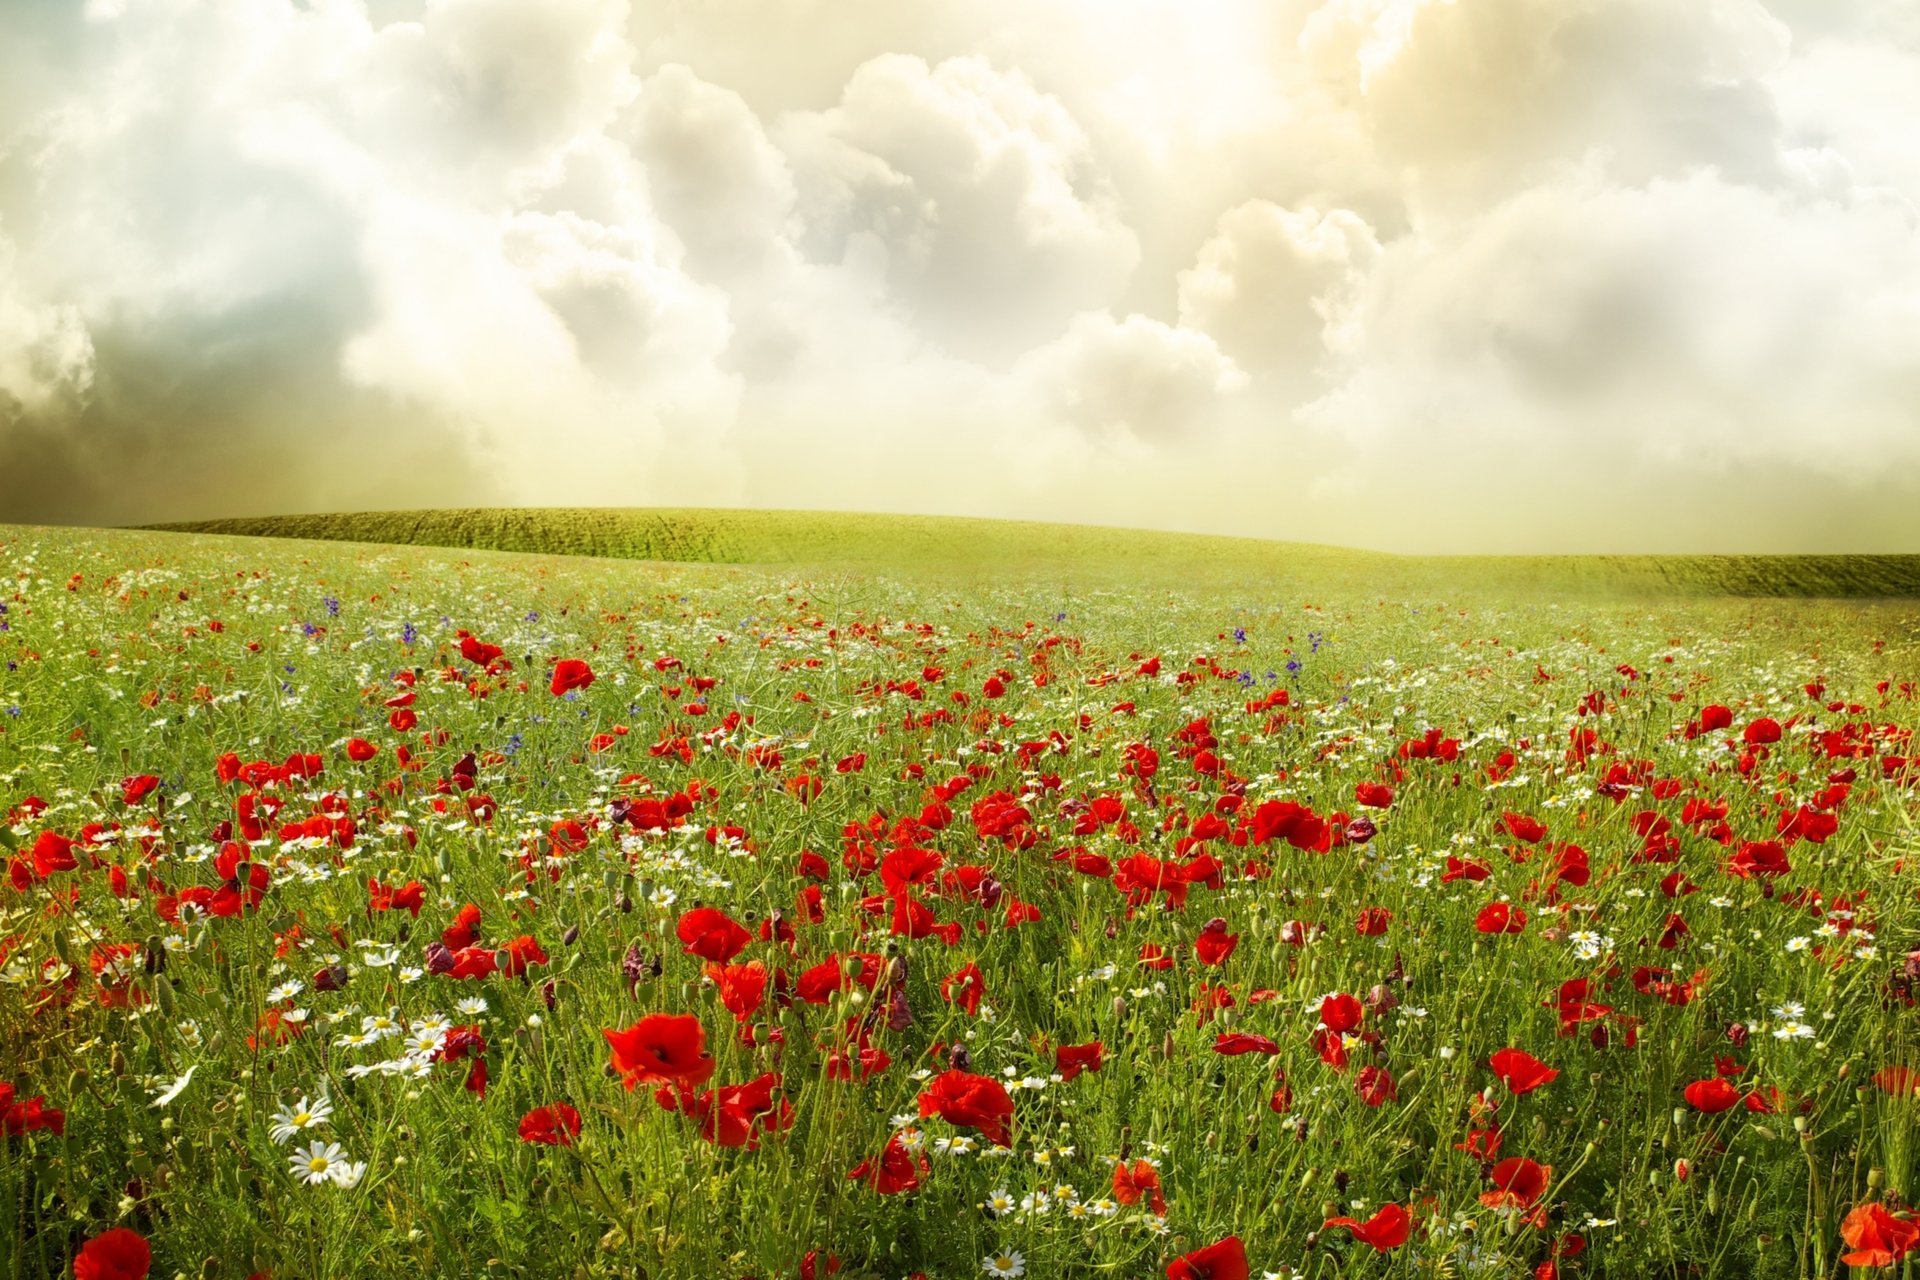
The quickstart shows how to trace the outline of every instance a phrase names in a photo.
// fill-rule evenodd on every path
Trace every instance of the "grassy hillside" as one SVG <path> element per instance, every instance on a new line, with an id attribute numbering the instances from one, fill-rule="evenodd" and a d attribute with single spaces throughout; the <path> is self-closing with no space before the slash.
<path id="1" fill-rule="evenodd" d="M 566 554 L 676 562 L 883 565 L 899 568 L 1069 568 L 1087 574 L 1201 575 L 1210 579 L 1375 577 L 1383 590 L 1480 588 L 1561 593 L 1855 598 L 1920 597 L 1920 556 L 1617 556 L 1443 557 L 1399 556 L 1298 543 L 1018 521 L 844 513 L 653 508 L 649 509 L 461 509 L 246 518 L 154 526 L 174 531 Z"/>

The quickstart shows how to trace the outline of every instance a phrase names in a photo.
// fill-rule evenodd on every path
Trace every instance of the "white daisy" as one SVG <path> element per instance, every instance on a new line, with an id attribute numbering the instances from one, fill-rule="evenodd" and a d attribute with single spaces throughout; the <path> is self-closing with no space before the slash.
<path id="1" fill-rule="evenodd" d="M 185 1073 L 170 1083 L 156 1095 L 151 1105 L 155 1108 L 162 1108 L 178 1098 L 188 1085 L 197 1068 L 197 1064 L 189 1067 Z"/>
<path id="2" fill-rule="evenodd" d="M 987 1275 L 995 1277 L 1018 1277 L 1025 1274 L 1024 1258 L 1018 1251 L 1006 1251 L 994 1254 L 983 1260 L 982 1267 Z"/>
<path id="3" fill-rule="evenodd" d="M 337 1144 L 315 1140 L 306 1150 L 297 1149 L 290 1154 L 289 1161 L 292 1174 L 310 1186 L 338 1180 L 340 1166 L 347 1163 L 347 1153 Z"/>
<path id="4" fill-rule="evenodd" d="M 321 1125 L 330 1119 L 333 1109 L 329 1096 L 324 1093 L 312 1101 L 303 1095 L 296 1105 L 281 1104 L 276 1113 L 270 1135 L 275 1142 L 285 1142 L 297 1136 L 301 1131 Z"/>

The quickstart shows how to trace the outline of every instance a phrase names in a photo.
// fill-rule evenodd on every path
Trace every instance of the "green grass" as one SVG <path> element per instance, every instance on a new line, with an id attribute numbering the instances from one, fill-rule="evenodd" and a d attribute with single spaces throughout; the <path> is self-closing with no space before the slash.
<path id="1" fill-rule="evenodd" d="M 1310 544 L 1047 523 L 875 514 L 659 508 L 655 509 L 455 509 L 229 519 L 157 526 L 171 531 L 481 549 L 678 562 L 871 566 L 887 569 L 998 566 L 1041 572 L 1069 569 L 1087 578 L 1199 574 L 1211 580 L 1282 578 L 1336 586 L 1369 581 L 1396 592 L 1469 589 L 1509 593 L 1828 598 L 1920 598 L 1920 556 L 1398 556 Z"/>
<path id="2" fill-rule="evenodd" d="M 1839 1277 L 1848 1213 L 1920 1195 L 1920 1100 L 1883 1071 L 1920 1067 L 1920 1030 L 1903 956 L 1920 941 L 1920 796 L 1914 782 L 1920 607 L 1910 602 L 1504 596 L 1462 574 L 1395 598 L 1366 559 L 1331 551 L 1313 572 L 1182 573 L 1172 540 L 1143 537 L 1137 570 L 926 573 L 918 566 L 677 564 L 186 534 L 0 527 L 0 1084 L 65 1112 L 65 1132 L 0 1133 L 0 1277 L 70 1276 L 77 1249 L 117 1224 L 151 1241 L 154 1276 L 794 1279 L 810 1250 L 842 1259 L 841 1280 L 969 1280 L 1010 1249 L 1035 1280 L 1152 1280 L 1182 1253 L 1237 1235 L 1253 1269 L 1319 1280 L 1528 1275 L 1572 1234 L 1587 1242 L 1562 1277 Z M 892 1063 L 863 1082 L 830 1078 L 830 1058 L 881 1002 L 857 991 L 730 1012 L 675 929 L 697 902 L 756 926 L 781 912 L 793 942 L 752 941 L 738 958 L 797 976 L 853 951 L 903 960 L 908 1025 L 866 1024 Z M 715 1145 L 695 1123 L 612 1077 L 603 1034 L 653 1012 L 697 1017 L 723 1087 L 777 1072 L 794 1122 L 753 1149 Z M 918 1096 L 957 1044 L 979 1072 L 1020 1081 L 1007 1155 L 936 1150 L 976 1130 L 919 1112 Z M 904 846 L 991 871 L 998 896 L 911 890 L 955 938 L 894 936 L 885 877 L 860 862 Z M 1372 841 L 1321 850 L 1231 840 L 1244 815 L 1273 800 L 1354 815 L 1359 783 L 1393 787 Z M 336 1110 L 313 1131 L 368 1167 L 356 1186 L 301 1184 L 272 1131 L 275 1110 L 324 1090 Z M 479 1027 L 490 1081 L 483 1099 L 464 1088 L 473 1060 L 431 1061 L 347 1038 L 387 1014 Z M 1178 842 L 1212 814 L 1220 880 L 1139 901 L 1077 858 L 1188 860 Z M 529 936 L 549 957 L 518 978 L 426 974 L 430 947 L 471 902 L 486 949 Z M 178 909 L 221 888 L 222 822 L 278 802 L 250 853 L 272 878 L 257 909 L 230 917 Z M 1506 1156 L 1553 1168 L 1539 1223 L 1493 1205 L 1489 1164 L 1460 1149 L 1494 1103 Z M 900 1123 L 913 1126 L 931 1162 L 918 1191 L 886 1197 L 848 1176 Z M 1729 860 L 1810 804 L 1836 821 L 1825 841 L 1787 840 L 1776 879 L 1733 875 Z M 1073 1216 L 1109 1196 L 1118 1158 L 1157 1160 L 1168 1210 Z M 1414 1213 L 1409 1241 L 1379 1255 L 1324 1222 L 1396 1204 Z M 1324 1061 L 1313 1031 L 1330 992 L 1369 1002 L 1343 1068 Z M 1701 1112 L 1684 1094 L 1722 1059 L 1771 1111 Z M 574 1147 L 522 1143 L 521 1116 L 560 1101 L 583 1117 Z M 1497 1049 L 1522 1047 L 1560 1075 L 1517 1097 L 1488 1068 Z M 625 802 L 691 795 L 684 824 L 661 832 L 620 821 Z M 317 778 L 232 777 L 223 758 L 320 757 Z M 1055 1046 L 1104 1043 L 1102 1069 L 1054 1083 Z M 1240 940 L 1221 965 L 1203 964 L 1193 944 L 1215 916 Z M 548 674 L 562 657 L 591 662 L 593 685 L 556 698 Z M 375 909 L 369 883 L 420 885 L 419 913 Z M 826 860 L 817 922 L 801 902 L 803 851 Z M 1562 984 L 1579 978 L 1603 1012 L 1565 1026 Z M 1502 899 L 1528 916 L 1519 933 L 1482 933 L 1480 913 Z M 996 1191 L 1053 1197 L 1047 1214 L 984 1209 Z M 972 963 L 985 987 L 977 1014 L 942 987 Z M 1402 754 L 1431 728 L 1460 744 L 1454 761 Z M 1358 1086 L 1366 1065 L 1390 1072 L 1397 1095 L 1371 1106 Z M 46 834 L 82 840 L 68 867 L 32 856 Z M 491 672 L 460 652 L 462 628 L 504 650 Z M 1216 1053 L 1226 1031 L 1270 1037 L 1274 1053 Z M 1689 737 L 1686 726 L 1710 703 L 1731 708 L 1731 727 Z M 1538 817 L 1547 839 L 1524 845 L 1502 823 L 1506 811 Z M 1590 875 L 1556 881 L 1568 844 L 1586 851 Z M 972 774 L 943 823 L 933 787 Z M 1452 857 L 1484 863 L 1486 880 L 1444 879 Z M 996 792 L 1029 815 L 996 836 Z M 1762 718 L 1784 727 L 1764 750 L 1742 738 Z M 1160 753 L 1151 787 L 1141 784 L 1134 743 Z M 276 1036 L 270 1018 L 299 1009 L 305 1032 Z M 350 816 L 353 838 L 294 825 Z M 147 773 L 159 787 L 129 804 L 124 781 Z M 1726 844 L 1696 811 L 1725 804 Z M 552 831 L 570 820 L 585 840 L 556 851 Z"/>

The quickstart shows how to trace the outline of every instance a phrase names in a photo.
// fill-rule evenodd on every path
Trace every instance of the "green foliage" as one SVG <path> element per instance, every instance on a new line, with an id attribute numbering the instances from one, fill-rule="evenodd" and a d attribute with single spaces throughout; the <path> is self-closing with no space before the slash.
<path id="1" fill-rule="evenodd" d="M 983 569 L 1070 574 L 1082 579 L 1135 581 L 1197 575 L 1215 583 L 1282 580 L 1312 589 L 1371 589 L 1388 595 L 1431 591 L 1592 595 L 1866 598 L 1920 597 L 1920 556 L 1397 556 L 1307 544 L 1071 525 L 942 517 L 784 511 L 684 509 L 497 509 L 378 512 L 217 520 L 160 526 L 164 529 L 219 534 L 465 548 L 696 563 L 856 565 L 885 568 Z"/>
<path id="2" fill-rule="evenodd" d="M 118 1222 L 152 1239 L 155 1276 L 794 1278 L 809 1249 L 845 1259 L 842 1280 L 978 1277 L 990 1252 L 1019 1250 L 1031 1278 L 1158 1277 L 1174 1255 L 1237 1232 L 1261 1275 L 1526 1277 L 1569 1232 L 1587 1239 L 1563 1277 L 1838 1276 L 1843 1217 L 1871 1197 L 1916 1195 L 1920 1102 L 1875 1073 L 1920 1063 L 1920 1030 L 1897 978 L 1920 929 L 1915 787 L 1881 760 L 1912 753 L 1920 610 L 1903 602 L 1567 597 L 1403 569 L 1391 558 L 1087 530 L 979 525 L 969 555 L 1052 540 L 1072 573 L 1033 557 L 1016 571 L 943 561 L 959 522 L 581 512 L 574 547 L 810 565 L 662 564 L 187 535 L 1 528 L 0 827 L 10 865 L 47 833 L 120 825 L 63 871 L 0 884 L 0 1080 L 66 1111 L 66 1132 L 0 1136 L 0 1276 L 68 1275 L 77 1245 Z M 911 1027 L 874 1033 L 894 1064 L 863 1084 L 827 1078 L 827 1057 L 865 999 L 756 1009 L 752 1045 L 672 930 L 693 903 L 798 926 L 793 949 L 757 940 L 744 955 L 793 974 L 852 950 L 905 955 Z M 1212 843 L 1229 874 L 1169 911 L 1051 854 L 1175 857 L 1178 837 L 1232 789 L 1179 753 L 1179 730 L 1204 715 L 1246 797 L 1355 813 L 1356 782 L 1393 781 L 1374 839 L 1325 851 Z M 692 1121 L 611 1077 L 602 1033 L 653 1012 L 697 1014 L 724 1086 L 777 1070 L 795 1122 L 753 1150 L 714 1146 Z M 926 897 L 960 937 L 895 939 L 842 859 L 848 825 L 923 813 L 931 786 L 972 766 L 982 774 L 920 844 L 994 872 L 1002 898 Z M 958 1043 L 979 1071 L 1023 1081 L 1009 1155 L 937 1153 L 969 1130 L 917 1114 L 917 1092 Z M 1790 845 L 1791 871 L 1773 882 L 1728 874 L 1729 849 L 1678 817 L 1686 800 L 1726 801 L 1739 840 L 1767 837 L 1844 766 L 1858 771 L 1831 839 Z M 167 918 L 165 899 L 219 885 L 217 828 L 249 790 L 283 803 L 254 852 L 273 877 L 259 908 L 235 918 Z M 484 1100 L 463 1089 L 468 1059 L 385 1073 L 397 1041 L 342 1042 L 385 1014 L 481 1027 L 490 1079 Z M 465 902 L 480 905 L 487 946 L 531 935 L 550 957 L 524 976 L 463 980 L 414 972 Z M 301 1185 L 271 1131 L 276 1108 L 325 1090 L 336 1112 L 316 1131 L 368 1166 L 357 1186 Z M 1507 1155 L 1554 1167 L 1543 1229 L 1485 1203 L 1487 1166 L 1459 1148 L 1494 1101 Z M 932 1162 L 919 1192 L 884 1198 L 846 1175 L 893 1132 L 909 1116 Z M 1157 1158 L 1169 1214 L 1073 1215 L 1105 1197 L 1118 1156 Z M 1345 1071 L 1323 1061 L 1312 1040 L 1323 995 L 1376 993 Z M 1781 1109 L 1699 1114 L 1682 1097 L 1724 1055 Z M 1401 1250 L 1378 1256 L 1323 1221 L 1405 1203 L 1422 1227 Z M 1025 849 L 982 834 L 970 806 L 995 790 L 1021 798 L 1044 836 Z M 687 791 L 702 792 L 684 827 L 649 833 L 620 825 L 612 801 Z M 1506 1093 L 1486 1064 L 1504 1046 L 1525 1048 L 1561 1074 L 1524 1098 Z M 521 1143 L 521 1115 L 564 1100 L 584 1118 L 574 1148 Z M 319 778 L 221 782 L 223 753 L 251 761 L 320 754 Z M 1567 1028 L 1557 1008 L 1563 981 L 1588 977 L 1609 1013 Z M 798 910 L 802 850 L 828 859 L 820 924 Z M 1099 1039 L 1105 1067 L 1055 1083 L 1053 1048 Z M 1223 965 L 1199 964 L 1191 944 L 1215 914 L 1241 938 Z M 971 961 L 983 972 L 986 1011 L 968 1017 L 941 982 Z M 1094 796 L 1117 798 L 1139 830 L 1072 830 Z M 350 846 L 280 825 L 344 808 L 358 824 Z M 1644 861 L 1643 811 L 1673 817 L 1675 861 Z M 421 912 L 373 910 L 368 881 L 424 886 Z M 1477 932 L 1478 909 L 1502 897 L 1530 914 L 1522 933 Z M 555 698 L 546 674 L 555 658 L 590 660 L 595 683 Z M 1407 758 L 1398 748 L 1433 727 L 1461 743 L 1457 761 Z M 1548 869 L 1566 842 L 1591 855 L 1591 883 L 1553 885 Z M 1743 770 L 1739 727 L 1769 716 L 1788 728 Z M 1368 1106 L 1354 1073 L 1377 1061 L 1397 1077 L 1397 1099 Z M 1151 798 L 1123 768 L 1136 741 L 1162 752 Z M 1539 816 L 1550 839 L 1523 847 L 1500 826 L 1506 810 Z M 1642 965 L 1697 984 L 1678 1000 L 1637 989 Z M 1226 1030 L 1271 1036 L 1276 1055 L 1215 1053 Z M 982 1208 L 998 1189 L 1050 1198 L 1046 1214 Z M 1830 758 L 1825 732 L 1868 725 L 1865 754 Z M 493 673 L 460 653 L 462 628 L 505 650 Z M 1731 731 L 1684 734 L 1706 703 L 1735 709 Z M 554 822 L 587 822 L 585 847 L 553 853 Z M 1484 861 L 1486 881 L 1443 880 L 1451 856 Z M 307 1030 L 282 1038 L 263 1019 L 298 1007 Z M 392 727 L 404 672 L 420 722 Z M 897 554 L 906 571 L 818 561 Z M 140 773 L 161 785 L 129 805 L 122 780 Z M 1009 899 L 1037 906 L 1041 918 L 1007 927 Z M 1382 934 L 1356 930 L 1363 908 L 1391 913 Z M 348 982 L 322 991 L 316 975 L 337 960 Z M 622 974 L 630 946 L 661 973 Z M 496 542 L 532 517 L 497 512 Z M 1586 729 L 1606 749 L 1568 757 Z M 1603 563 L 1585 583 L 1623 589 Z"/>

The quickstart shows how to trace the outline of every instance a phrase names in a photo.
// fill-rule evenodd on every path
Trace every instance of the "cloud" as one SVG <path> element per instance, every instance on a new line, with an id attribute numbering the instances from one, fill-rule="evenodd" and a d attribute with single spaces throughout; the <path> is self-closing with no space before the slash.
<path id="1" fill-rule="evenodd" d="M 1206 430 L 1217 402 L 1245 388 L 1248 378 L 1207 334 L 1170 325 L 1135 313 L 1119 320 L 1107 312 L 1089 312 L 1076 316 L 1064 335 L 1022 358 L 1019 370 L 1057 418 L 1098 433 L 1129 433 L 1152 440 L 1174 440 Z"/>
<path id="2" fill-rule="evenodd" d="M 1423 198 L 1461 199 L 1528 180 L 1545 165 L 1602 153 L 1616 174 L 1641 182 L 1708 164 L 1746 179 L 1766 180 L 1775 173 L 1773 104 L 1764 81 L 1787 61 L 1791 33 L 1756 0 L 1705 0 L 1677 6 L 1663 0 L 1330 0 L 1311 17 L 1300 38 L 1304 56 L 1340 85 L 1386 156 L 1403 167 Z"/>
<path id="3" fill-rule="evenodd" d="M 1073 313 L 1109 302 L 1124 287 L 1139 257 L 1137 239 L 1124 222 L 1083 129 L 1063 105 L 1016 71 L 1004 71 L 975 56 L 931 64 L 910 55 L 884 55 L 857 68 L 835 108 L 784 118 L 780 138 L 795 161 L 809 256 L 830 261 L 876 254 L 890 290 L 934 336 L 958 352 L 1003 361 L 1049 336 Z"/>
<path id="4" fill-rule="evenodd" d="M 15 421 L 29 413 L 43 414 L 60 401 L 82 400 L 92 384 L 94 355 L 91 340 L 77 309 L 70 305 L 38 305 L 16 292 L 15 251 L 8 241 L 0 237 L 0 422 Z"/>
<path id="5" fill-rule="evenodd" d="M 1772 539 L 1774 548 L 1920 547 L 1920 202 L 1920 17 L 1887 0 L 1063 0 L 721 1 L 695 6 L 519 0 L 21 0 L 0 16 L 0 517 L 111 521 L 419 503 L 722 502 L 1067 517 L 1413 547 L 1699 546 Z M 1795 506 L 1795 519 L 1752 529 L 1752 503 Z"/>
<path id="6" fill-rule="evenodd" d="M 1323 376 L 1329 351 L 1347 341 L 1331 329 L 1349 322 L 1356 294 L 1381 255 L 1372 226 L 1349 210 L 1288 209 L 1257 199 L 1233 208 L 1221 216 L 1215 235 L 1201 247 L 1195 264 L 1177 277 L 1181 323 L 1207 333 L 1241 366 L 1273 376 L 1277 394 L 1304 398 Z"/>

